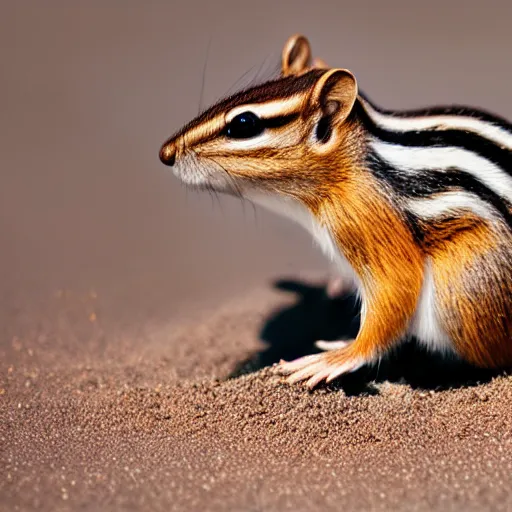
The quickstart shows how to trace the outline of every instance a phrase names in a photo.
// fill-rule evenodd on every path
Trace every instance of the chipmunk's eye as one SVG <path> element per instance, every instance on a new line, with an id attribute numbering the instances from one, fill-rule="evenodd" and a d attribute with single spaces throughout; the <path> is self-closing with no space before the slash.
<path id="1" fill-rule="evenodd" d="M 252 138 L 262 133 L 264 129 L 264 124 L 258 116 L 251 112 L 247 111 L 240 114 L 233 118 L 231 122 L 225 127 L 225 135 L 228 137 L 237 139 Z"/>

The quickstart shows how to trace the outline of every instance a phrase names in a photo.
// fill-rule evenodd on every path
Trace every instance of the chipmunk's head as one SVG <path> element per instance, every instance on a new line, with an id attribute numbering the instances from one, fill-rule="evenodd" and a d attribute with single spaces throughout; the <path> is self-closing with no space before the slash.
<path id="1" fill-rule="evenodd" d="M 317 194 L 333 177 L 335 169 L 340 173 L 354 155 L 353 138 L 354 119 L 351 115 L 357 96 L 356 78 L 345 69 L 329 69 L 321 60 L 311 62 L 310 43 L 302 36 L 292 36 L 283 49 L 281 74 L 279 78 L 243 91 L 221 101 L 192 121 L 164 143 L 160 151 L 160 160 L 172 168 L 176 176 L 189 185 L 245 195 L 253 191 L 275 192 L 297 197 L 304 193 Z"/>

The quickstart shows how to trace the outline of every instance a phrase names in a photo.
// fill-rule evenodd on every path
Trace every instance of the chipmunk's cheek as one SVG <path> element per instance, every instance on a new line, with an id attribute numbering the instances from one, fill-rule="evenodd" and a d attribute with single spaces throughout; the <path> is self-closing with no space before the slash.
<path id="1" fill-rule="evenodd" d="M 217 139 L 210 140 L 204 141 L 196 145 L 193 149 L 196 154 L 200 156 L 211 157 L 216 155 L 221 154 L 225 151 L 225 146 L 222 142 Z"/>
<path id="2" fill-rule="evenodd" d="M 216 164 L 221 169 L 225 172 L 231 173 L 235 173 L 238 168 L 243 165 L 243 161 L 230 155 L 226 156 L 225 154 L 218 152 L 208 156 L 208 159 Z"/>

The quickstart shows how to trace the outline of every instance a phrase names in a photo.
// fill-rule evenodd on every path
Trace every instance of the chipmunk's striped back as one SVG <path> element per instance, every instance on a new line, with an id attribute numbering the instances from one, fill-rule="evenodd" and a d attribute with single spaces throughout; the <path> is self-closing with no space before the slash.
<path id="1" fill-rule="evenodd" d="M 400 194 L 404 198 L 403 205 L 408 213 L 426 222 L 451 215 L 455 212 L 468 211 L 485 219 L 501 219 L 512 230 L 512 126 L 504 120 L 478 110 L 460 107 L 435 108 L 405 112 L 383 111 L 374 106 L 367 98 L 360 94 L 358 114 L 368 134 L 368 165 L 376 175 Z"/>
<path id="2" fill-rule="evenodd" d="M 379 109 L 358 91 L 356 78 L 348 69 L 330 69 L 322 61 L 311 61 L 309 44 L 303 36 L 293 36 L 284 47 L 281 76 L 224 99 L 193 120 L 162 145 L 159 158 L 186 184 L 242 196 L 291 217 L 309 230 L 329 258 L 334 261 L 347 288 L 357 289 L 362 300 L 361 328 L 354 342 L 322 342 L 318 347 L 328 351 L 282 365 L 283 372 L 292 373 L 291 381 L 307 379 L 310 387 L 375 361 L 400 341 L 414 337 L 434 351 L 455 353 L 470 363 L 486 367 L 512 366 L 512 126 L 504 120 L 469 108 L 440 108 L 408 112 L 392 112 Z"/>

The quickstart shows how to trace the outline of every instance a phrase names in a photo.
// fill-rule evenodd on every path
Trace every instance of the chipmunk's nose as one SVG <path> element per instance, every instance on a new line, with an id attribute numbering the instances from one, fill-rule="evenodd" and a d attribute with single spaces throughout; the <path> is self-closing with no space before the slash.
<path id="1" fill-rule="evenodd" d="M 160 150 L 159 156 L 162 163 L 168 166 L 172 166 L 175 164 L 176 156 L 176 151 L 174 145 L 170 143 L 165 143 Z"/>

